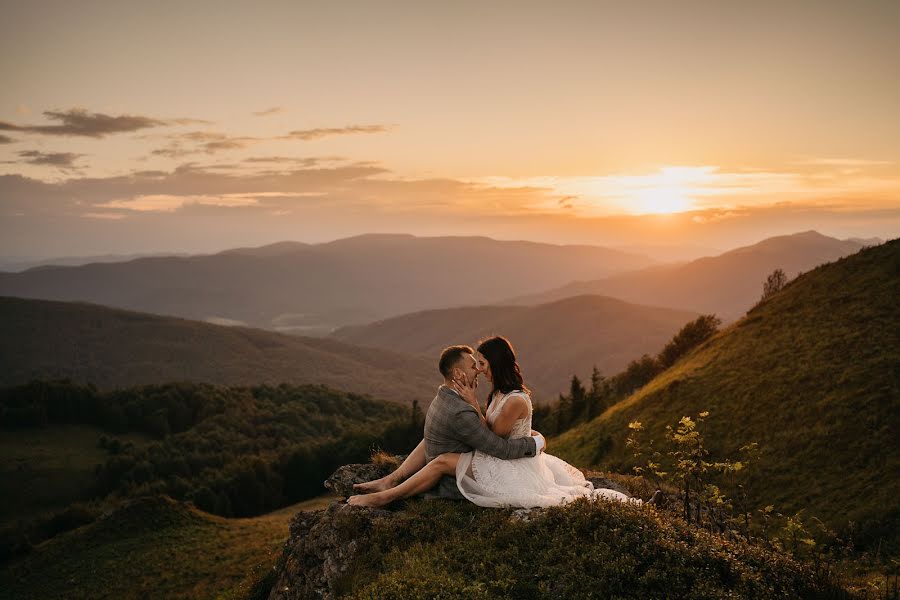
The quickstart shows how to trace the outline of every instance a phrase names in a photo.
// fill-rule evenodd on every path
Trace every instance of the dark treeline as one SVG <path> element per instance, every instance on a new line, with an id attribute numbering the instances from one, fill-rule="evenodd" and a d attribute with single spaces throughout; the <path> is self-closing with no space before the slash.
<path id="1" fill-rule="evenodd" d="M 17 429 L 58 424 L 88 424 L 101 428 L 110 435 L 99 436 L 98 443 L 110 453 L 107 461 L 96 470 L 95 498 L 164 494 L 194 503 L 203 510 L 226 517 L 253 516 L 323 493 L 323 480 L 341 464 L 366 461 L 375 446 L 394 453 L 408 452 L 421 438 L 423 416 L 416 402 L 408 409 L 351 393 L 345 393 L 314 385 L 294 386 L 219 387 L 206 384 L 185 383 L 145 386 L 111 392 L 63 381 L 41 382 L 0 390 L 0 428 Z M 140 446 L 119 441 L 114 434 L 141 432 L 157 437 L 156 441 Z"/>
<path id="2" fill-rule="evenodd" d="M 690 351 L 714 335 L 722 321 L 714 315 L 702 315 L 684 326 L 666 345 L 657 356 L 644 355 L 640 358 L 629 363 L 623 371 L 611 377 L 605 377 L 594 367 L 589 387 L 585 386 L 577 375 L 573 375 L 568 395 L 561 394 L 557 403 L 553 405 L 536 406 L 533 410 L 533 427 L 545 435 L 556 436 L 599 415 L 614 404 L 626 398 L 671 366 Z"/>

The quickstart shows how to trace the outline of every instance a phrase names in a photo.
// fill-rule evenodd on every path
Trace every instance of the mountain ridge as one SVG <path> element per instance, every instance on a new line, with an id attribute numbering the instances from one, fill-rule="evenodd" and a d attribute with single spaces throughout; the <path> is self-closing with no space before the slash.
<path id="1" fill-rule="evenodd" d="M 120 308 L 200 320 L 221 319 L 284 332 L 323 335 L 338 327 L 430 308 L 490 303 L 512 293 L 530 293 L 580 277 L 594 277 L 653 264 L 649 258 L 595 246 L 566 246 L 528 242 L 504 242 L 488 238 L 422 237 L 380 234 L 363 236 L 314 245 L 298 246 L 290 243 L 187 257 L 143 257 L 123 263 L 97 263 L 73 267 L 50 267 L 18 273 L 0 273 L 0 295 L 67 301 L 82 301 Z"/>
<path id="2" fill-rule="evenodd" d="M 515 304 L 533 304 L 585 293 L 604 294 L 637 303 L 649 303 L 658 298 L 666 298 L 666 306 L 705 313 L 715 313 L 726 321 L 732 321 L 740 317 L 759 299 L 765 277 L 780 267 L 788 278 L 819 265 L 859 251 L 864 246 L 856 242 L 832 238 L 811 230 L 794 234 L 767 238 L 755 244 L 734 249 L 716 256 L 703 257 L 683 264 L 669 265 L 658 265 L 597 280 L 580 280 L 540 293 L 512 298 L 507 302 Z"/>

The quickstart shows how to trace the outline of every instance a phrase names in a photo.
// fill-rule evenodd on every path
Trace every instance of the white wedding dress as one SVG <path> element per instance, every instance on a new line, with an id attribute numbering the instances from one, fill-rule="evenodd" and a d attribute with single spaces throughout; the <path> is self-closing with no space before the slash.
<path id="1" fill-rule="evenodd" d="M 599 497 L 641 504 L 641 500 L 610 489 L 595 489 L 580 471 L 557 457 L 541 452 L 537 456 L 505 460 L 475 450 L 460 455 L 456 471 L 457 484 L 460 491 L 471 502 L 484 507 L 517 507 L 524 508 L 543 507 L 559 505 L 580 497 Z M 524 391 L 514 391 L 508 394 L 495 396 L 486 413 L 487 423 L 492 425 L 507 400 L 514 395 L 521 395 L 528 403 L 528 417 L 515 421 L 509 439 L 531 436 L 532 406 L 530 398 Z"/>

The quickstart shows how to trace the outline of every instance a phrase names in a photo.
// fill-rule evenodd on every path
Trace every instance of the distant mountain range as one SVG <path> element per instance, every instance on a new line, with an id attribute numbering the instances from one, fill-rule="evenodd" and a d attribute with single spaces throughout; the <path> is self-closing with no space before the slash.
<path id="1" fill-rule="evenodd" d="M 770 238 L 753 245 L 729 251 L 718 256 L 701 258 L 684 264 L 656 266 L 637 271 L 613 275 L 602 279 L 577 281 L 537 294 L 521 295 L 506 302 L 515 304 L 532 305 L 584 294 L 606 295 L 641 304 L 659 305 L 705 313 L 715 313 L 726 321 L 731 321 L 743 315 L 761 296 L 763 284 L 770 273 L 780 267 L 790 279 L 817 266 L 857 252 L 865 245 L 857 241 L 841 240 L 825 236 L 814 231 Z"/>
<path id="2" fill-rule="evenodd" d="M 421 238 L 408 235 L 367 235 L 316 245 L 288 242 L 256 248 L 242 248 L 205 256 L 141 258 L 126 262 L 65 267 L 43 267 L 19 273 L 0 273 L 0 295 L 67 301 L 81 301 L 160 314 L 225 323 L 238 323 L 286 332 L 322 335 L 341 325 L 359 324 L 423 309 L 494 303 L 505 297 L 533 293 L 577 279 L 591 279 L 648 266 L 654 262 L 646 257 L 595 246 L 564 246 L 518 241 L 498 241 L 481 237 L 447 237 Z"/>
<path id="3" fill-rule="evenodd" d="M 85 304 L 0 297 L 0 386 L 18 385 L 33 379 L 67 378 L 106 389 L 175 381 L 198 381 L 224 385 L 289 384 L 324 384 L 338 390 L 368 394 L 376 398 L 406 403 L 416 398 L 426 404 L 432 399 L 440 380 L 435 357 L 430 360 L 386 350 L 364 349 L 335 340 L 300 337 L 241 327 L 228 327 Z"/>
<path id="4" fill-rule="evenodd" d="M 424 311 L 381 321 L 369 325 L 348 327 L 337 330 L 331 337 L 350 343 L 435 356 L 447 345 L 462 343 L 474 345 L 480 338 L 495 334 L 505 335 L 513 344 L 528 386 L 532 388 L 535 403 L 554 401 L 559 393 L 567 390 L 573 373 L 587 379 L 595 365 L 605 375 L 614 374 L 645 353 L 656 353 L 685 324 L 696 317 L 696 312 L 631 304 L 617 299 L 598 296 L 579 296 L 537 306 L 482 306 Z"/>
<path id="5" fill-rule="evenodd" d="M 629 397 L 593 420 L 570 431 L 550 443 L 554 453 L 581 466 L 599 466 L 624 472 L 635 463 L 625 443 L 631 421 L 642 422 L 646 439 L 661 451 L 666 425 L 674 425 L 684 416 L 697 417 L 703 410 L 711 413 L 699 428 L 711 453 L 710 460 L 737 459 L 740 446 L 758 441 L 762 454 L 749 465 L 755 479 L 746 489 L 754 506 L 772 505 L 786 515 L 804 509 L 804 519 L 817 517 L 846 534 L 849 520 L 857 524 L 853 542 L 896 548 L 900 509 L 900 338 L 900 239 L 858 253 L 804 274 Z"/>
<path id="6" fill-rule="evenodd" d="M 85 256 L 62 257 L 43 259 L 0 259 L 0 271 L 19 272 L 34 268 L 50 266 L 78 266 L 93 263 L 100 263 L 123 262 L 140 258 L 157 257 L 184 257 L 190 255 L 185 253 L 145 253 L 143 254 L 112 254 Z"/>

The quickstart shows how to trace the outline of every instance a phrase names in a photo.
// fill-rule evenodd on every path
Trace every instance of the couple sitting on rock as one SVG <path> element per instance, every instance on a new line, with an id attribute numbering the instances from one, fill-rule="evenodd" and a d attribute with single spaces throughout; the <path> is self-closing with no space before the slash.
<path id="1" fill-rule="evenodd" d="M 442 352 L 438 367 L 444 379 L 426 415 L 423 440 L 394 472 L 378 480 L 355 485 L 353 489 L 363 493 L 349 497 L 348 504 L 376 507 L 438 487 L 441 497 L 469 500 L 479 506 L 532 508 L 558 505 L 579 497 L 602 497 L 641 504 L 641 500 L 611 489 L 595 489 L 579 470 L 562 460 L 543 451 L 546 443 L 542 435 L 531 429 L 532 403 L 511 345 L 505 338 L 497 336 L 482 341 L 475 350 L 467 346 L 450 346 Z M 493 386 L 484 415 L 475 395 L 479 373 Z M 656 503 L 658 492 L 649 503 Z"/>

